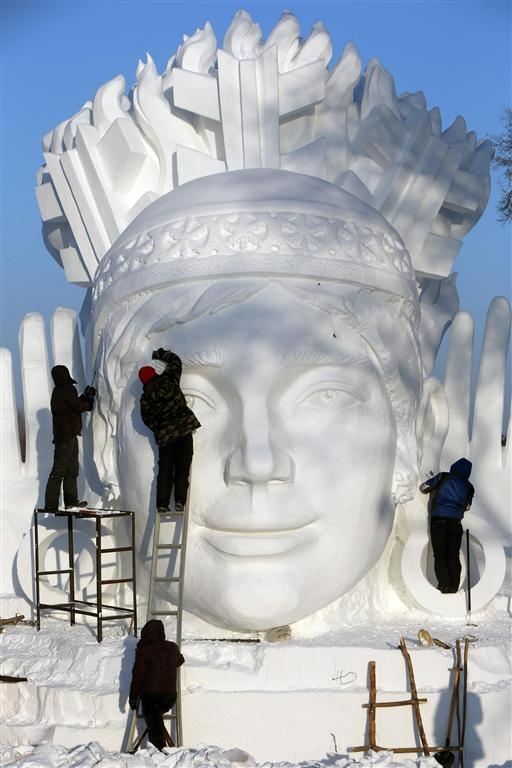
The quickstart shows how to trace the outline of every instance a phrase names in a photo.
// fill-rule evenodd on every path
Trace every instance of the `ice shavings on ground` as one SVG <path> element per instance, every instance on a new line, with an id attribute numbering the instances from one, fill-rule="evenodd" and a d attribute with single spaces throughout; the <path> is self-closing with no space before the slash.
<path id="1" fill-rule="evenodd" d="M 98 643 L 94 632 L 84 626 L 71 627 L 62 621 L 47 619 L 39 633 L 30 627 L 18 626 L 9 627 L 0 637 L 1 660 L 0 669 L 2 674 L 27 678 L 33 685 L 99 693 L 117 693 L 127 685 L 131 672 L 137 639 L 118 628 L 109 628 L 102 643 Z M 260 669 L 265 649 L 280 648 L 362 647 L 377 649 L 396 649 L 401 635 L 405 638 L 410 649 L 421 649 L 417 635 L 420 624 L 404 621 L 382 621 L 370 627 L 348 626 L 312 639 L 300 638 L 277 644 L 210 641 L 183 640 L 183 648 L 188 668 L 193 667 L 256 673 Z M 477 626 L 467 626 L 465 621 L 434 621 L 427 624 L 431 635 L 454 647 L 456 638 L 474 637 L 473 649 L 478 652 L 479 665 L 503 679 L 508 679 L 512 671 L 510 636 L 510 619 L 505 613 Z M 452 651 L 437 648 L 437 652 L 451 657 Z"/>
<path id="2" fill-rule="evenodd" d="M 1 670 L 4 675 L 27 677 L 30 682 L 40 686 L 67 688 L 84 691 L 118 692 L 120 671 L 125 654 L 129 654 L 132 664 L 137 639 L 131 636 L 120 636 L 119 631 L 107 634 L 103 642 L 98 643 L 94 634 L 84 627 L 71 627 L 59 622 L 52 623 L 40 632 L 21 627 L 17 627 L 3 634 L 1 640 L 2 655 Z"/>
<path id="3" fill-rule="evenodd" d="M 35 747 L 0 747 L 0 767 L 5 768 L 91 768 L 148 768 L 154 766 L 169 768 L 295 768 L 350 768 L 356 766 L 378 768 L 438 768 L 438 763 L 431 757 L 399 760 L 390 752 L 369 753 L 356 760 L 351 757 L 332 754 L 321 760 L 315 761 L 306 761 L 295 764 L 285 762 L 257 764 L 251 755 L 237 748 L 226 750 L 213 746 L 205 746 L 199 749 L 165 749 L 164 753 L 151 749 L 142 749 L 134 755 L 105 751 L 97 741 L 68 750 L 61 746 L 53 744 L 45 744 Z"/>
<path id="4" fill-rule="evenodd" d="M 260 668 L 262 661 L 262 645 L 255 643 L 246 644 L 242 643 L 232 643 L 220 641 L 211 641 L 203 642 L 185 641 L 182 648 L 186 648 L 187 662 L 198 667 L 207 666 L 212 666 L 249 672 L 255 672 Z"/>
<path id="5" fill-rule="evenodd" d="M 208 768 L 212 766 L 254 768 L 254 759 L 242 760 L 226 759 L 226 747 L 237 742 L 257 754 L 259 760 L 290 756 L 272 750 L 259 755 L 257 746 L 245 743 L 244 733 L 237 731 L 219 747 L 171 751 L 164 755 L 151 749 L 141 750 L 134 757 L 116 752 L 123 742 L 128 710 L 127 697 L 137 639 L 119 627 L 108 627 L 102 644 L 97 642 L 93 626 L 69 626 L 62 620 L 45 618 L 40 633 L 30 626 L 9 626 L 0 636 L 1 674 L 28 678 L 28 682 L 2 686 L 1 724 L 3 743 L 35 745 L 0 748 L 0 766 L 22 766 L 26 768 L 109 766 L 172 766 L 178 768 Z M 491 694 L 497 698 L 485 703 L 486 707 L 502 706 L 511 685 L 510 617 L 500 613 L 487 620 L 477 617 L 475 626 L 467 626 L 465 621 L 448 621 L 380 620 L 370 627 L 349 626 L 314 638 L 300 637 L 277 643 L 251 643 L 185 638 L 182 647 L 187 661 L 184 694 L 243 696 L 255 689 L 260 694 L 284 696 L 300 685 L 306 694 L 339 694 L 342 688 L 363 695 L 356 702 L 358 709 L 367 695 L 366 662 L 380 653 L 379 680 L 381 692 L 402 693 L 404 682 L 400 683 L 403 661 L 397 648 L 400 636 L 405 637 L 414 661 L 418 691 L 446 693 L 449 684 L 455 639 L 471 633 L 476 639 L 471 646 L 468 690 L 479 695 Z M 297 762 L 304 757 L 315 758 L 331 748 L 326 744 L 315 750 L 291 752 L 297 763 L 259 763 L 266 768 L 299 765 L 303 768 L 349 768 L 353 766 L 437 766 L 435 762 L 382 753 L 363 758 L 359 753 L 351 757 L 331 756 L 322 760 Z M 422 625 L 452 647 L 448 650 L 420 647 L 417 634 Z M 337 748 L 344 749 L 358 740 L 339 740 Z M 283 657 L 291 663 L 290 674 L 282 673 Z M 491 738 L 482 732 L 474 742 L 480 749 L 480 739 Z M 215 731 L 202 737 L 210 742 L 216 739 Z M 396 744 L 396 740 L 384 739 L 383 744 Z"/>
<path id="6" fill-rule="evenodd" d="M 465 636 L 475 636 L 480 644 L 503 648 L 510 652 L 510 613 L 508 609 L 473 615 L 471 624 L 465 619 L 452 619 L 435 616 L 415 615 L 395 617 L 384 617 L 376 615 L 370 620 L 366 622 L 351 621 L 338 625 L 333 629 L 311 636 L 293 631 L 292 641 L 305 645 L 342 645 L 346 647 L 397 648 L 401 636 L 414 646 L 418 644 L 417 632 L 421 628 L 426 628 L 432 636 L 451 644 Z"/>
<path id="7" fill-rule="evenodd" d="M 108 693 L 118 692 L 121 678 L 131 671 L 138 639 L 125 633 L 119 628 L 106 631 L 102 643 L 98 643 L 95 634 L 83 626 L 71 627 L 58 620 L 47 620 L 39 633 L 31 628 L 21 626 L 11 627 L 0 636 L 1 656 L 1 674 L 23 677 L 35 685 Z M 206 666 L 250 672 L 257 671 L 261 664 L 261 648 L 258 643 L 194 642 L 185 642 L 187 664 L 199 667 Z"/>

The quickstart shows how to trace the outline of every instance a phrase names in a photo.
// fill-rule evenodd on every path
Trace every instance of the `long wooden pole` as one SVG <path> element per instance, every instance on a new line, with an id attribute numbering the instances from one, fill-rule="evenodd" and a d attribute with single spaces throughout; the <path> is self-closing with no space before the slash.
<path id="1" fill-rule="evenodd" d="M 462 736 L 461 724 L 460 701 L 460 693 L 459 695 L 460 684 L 457 692 L 456 705 L 457 738 L 460 747 Z M 460 674 L 462 657 L 461 656 L 461 648 L 460 641 L 458 638 L 456 641 L 456 660 L 457 666 L 459 670 L 459 676 Z M 459 759 L 458 764 L 460 768 L 464 768 L 463 752 L 459 750 Z"/>
<path id="2" fill-rule="evenodd" d="M 467 601 L 468 623 L 471 626 L 471 612 L 472 608 L 471 601 L 471 575 L 470 552 L 469 529 L 466 529 L 466 565 Z"/>
<path id="3" fill-rule="evenodd" d="M 462 727 L 460 743 L 461 748 L 463 751 L 465 738 L 467 707 L 467 688 L 468 666 L 469 644 L 469 640 L 465 637 L 463 669 L 463 691 L 462 714 Z"/>
<path id="4" fill-rule="evenodd" d="M 453 678 L 449 713 L 446 737 L 444 747 L 434 753 L 435 758 L 439 763 L 438 756 L 447 755 L 450 753 L 449 757 L 450 761 L 445 764 L 452 766 L 454 758 L 453 752 L 459 749 L 450 745 L 456 702 L 458 698 L 459 694 L 460 668 L 456 654 L 454 651 L 454 657 Z"/>
<path id="5" fill-rule="evenodd" d="M 369 711 L 369 743 L 370 749 L 375 750 L 376 744 L 376 662 L 371 660 L 369 664 L 370 684 Z"/>
<path id="6" fill-rule="evenodd" d="M 418 754 L 422 752 L 422 747 L 414 746 L 416 747 L 394 747 L 388 746 L 384 747 L 376 746 L 373 751 L 389 751 L 395 753 L 413 753 Z M 369 748 L 368 746 L 356 746 L 348 748 L 350 752 L 367 752 Z M 439 746 L 431 747 L 431 752 L 441 752 L 446 751 L 445 747 Z M 460 752 L 462 748 L 455 746 L 451 746 L 449 751 L 456 752 Z"/>
<path id="7" fill-rule="evenodd" d="M 454 662 L 455 663 L 454 670 L 454 675 L 450 707 L 447 731 L 446 740 L 446 748 L 450 745 L 454 714 L 455 714 L 455 707 L 459 692 L 460 669 L 458 656 L 455 653 Z"/>
<path id="8" fill-rule="evenodd" d="M 412 704 L 418 730 L 425 757 L 431 754 L 430 753 L 423 725 L 419 704 L 412 662 L 403 636 L 400 640 L 400 648 L 406 664 L 409 676 Z"/>

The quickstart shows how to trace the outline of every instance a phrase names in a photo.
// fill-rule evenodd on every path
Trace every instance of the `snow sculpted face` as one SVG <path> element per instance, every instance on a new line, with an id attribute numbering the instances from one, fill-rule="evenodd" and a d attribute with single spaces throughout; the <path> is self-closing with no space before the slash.
<path id="1" fill-rule="evenodd" d="M 382 382 L 360 339 L 346 328 L 335 339 L 328 319 L 286 295 L 282 289 L 270 287 L 250 301 L 177 330 L 173 337 L 174 346 L 190 351 L 192 362 L 182 383 L 203 426 L 196 436 L 187 590 L 191 609 L 212 622 L 259 629 L 295 621 L 342 595 L 366 573 L 381 552 L 392 525 L 391 488 L 396 442 L 393 418 Z"/>
<path id="2" fill-rule="evenodd" d="M 186 608 L 214 624 L 240 629 L 263 629 L 300 620 L 343 595 L 366 574 L 382 552 L 392 526 L 395 498 L 405 498 L 415 485 L 415 422 L 421 384 L 417 345 L 414 285 L 407 268 L 407 252 L 389 226 L 373 210 L 346 194 L 320 181 L 281 172 L 244 172 L 233 182 L 223 174 L 212 203 L 210 185 L 190 184 L 192 197 L 176 201 L 175 193 L 149 207 L 136 222 L 143 232 L 129 232 L 113 251 L 100 276 L 95 296 L 96 348 L 104 378 L 95 427 L 97 466 L 127 507 L 148 512 L 153 507 L 154 449 L 138 413 L 138 366 L 156 346 L 174 349 L 184 360 L 182 387 L 202 426 L 194 436 L 189 538 L 187 548 Z M 256 201 L 263 178 L 289 191 L 287 199 L 273 200 L 260 207 Z M 238 180 L 243 180 L 249 212 L 240 198 Z M 302 183 L 308 199 L 296 200 Z M 183 208 L 190 216 L 183 223 Z"/>

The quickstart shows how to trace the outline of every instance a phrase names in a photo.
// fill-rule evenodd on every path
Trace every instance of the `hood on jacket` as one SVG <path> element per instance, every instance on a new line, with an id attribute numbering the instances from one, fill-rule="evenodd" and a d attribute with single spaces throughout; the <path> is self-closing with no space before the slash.
<path id="1" fill-rule="evenodd" d="M 165 632 L 163 622 L 157 619 L 154 619 L 147 622 L 142 629 L 139 644 L 145 645 L 157 641 L 165 640 Z"/>
<path id="2" fill-rule="evenodd" d="M 472 466 L 472 462 L 471 462 L 465 458 L 461 458 L 451 465 L 450 472 L 458 475 L 468 479 L 471 473 Z"/>
<path id="3" fill-rule="evenodd" d="M 68 384 L 76 384 L 76 382 L 71 376 L 69 371 L 67 367 L 63 365 L 55 365 L 51 370 L 51 374 L 54 382 L 56 386 Z"/>

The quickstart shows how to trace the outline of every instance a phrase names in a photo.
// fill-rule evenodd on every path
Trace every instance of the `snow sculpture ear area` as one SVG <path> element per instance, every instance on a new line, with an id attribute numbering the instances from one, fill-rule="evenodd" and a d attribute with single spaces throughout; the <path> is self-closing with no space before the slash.
<path id="1" fill-rule="evenodd" d="M 403 550 L 401 558 L 401 573 L 404 584 L 416 604 L 438 616 L 461 618 L 467 615 L 466 587 L 467 579 L 466 547 L 462 547 L 462 560 L 465 568 L 461 575 L 461 585 L 456 594 L 441 594 L 427 577 L 425 565 L 429 540 L 426 531 L 415 529 L 410 535 Z M 482 611 L 497 595 L 505 578 L 506 562 L 504 549 L 499 537 L 490 525 L 482 518 L 471 513 L 464 517 L 464 527 L 470 531 L 470 556 L 473 562 L 478 562 L 478 549 L 480 553 L 482 571 L 475 574 L 475 568 L 472 569 L 472 587 L 471 591 L 473 612 Z"/>
<path id="2" fill-rule="evenodd" d="M 424 476 L 431 472 L 437 473 L 442 449 L 448 431 L 449 421 L 448 403 L 441 383 L 433 377 L 429 377 L 424 384 L 423 392 L 419 408 L 416 428 L 418 451 L 418 460 L 420 471 L 420 476 Z"/>

